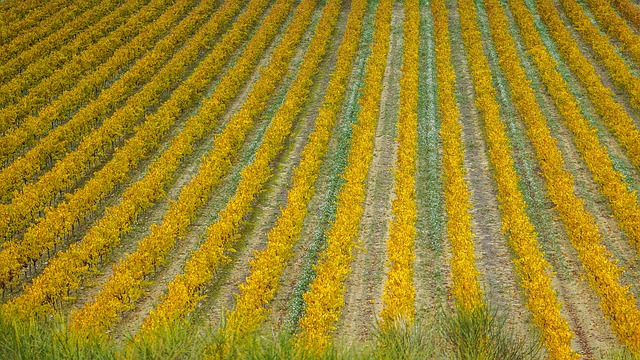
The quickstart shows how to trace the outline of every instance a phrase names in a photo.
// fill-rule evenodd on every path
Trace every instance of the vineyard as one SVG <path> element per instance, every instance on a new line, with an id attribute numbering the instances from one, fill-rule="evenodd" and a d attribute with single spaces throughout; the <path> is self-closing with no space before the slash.
<path id="1" fill-rule="evenodd" d="M 640 359 L 640 1 L 631 0 L 3 0 L 0 5 L 0 358 L 287 358 Z"/>

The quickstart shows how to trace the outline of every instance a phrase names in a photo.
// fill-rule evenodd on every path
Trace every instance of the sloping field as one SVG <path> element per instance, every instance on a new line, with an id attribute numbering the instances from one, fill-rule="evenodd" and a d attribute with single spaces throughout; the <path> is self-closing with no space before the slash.
<path id="1" fill-rule="evenodd" d="M 0 349 L 6 358 L 202 358 L 310 358 L 503 358 L 598 359 L 640 357 L 640 7 L 636 0 L 125 0 L 6 0 L 0 5 Z"/>

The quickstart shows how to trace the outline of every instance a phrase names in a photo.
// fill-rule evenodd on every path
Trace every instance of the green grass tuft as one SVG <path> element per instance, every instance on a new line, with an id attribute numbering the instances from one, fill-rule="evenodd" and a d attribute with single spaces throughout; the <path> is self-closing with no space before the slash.
<path id="1" fill-rule="evenodd" d="M 440 328 L 441 336 L 455 359 L 473 360 L 478 359 L 492 359 L 509 360 L 538 359 L 542 357 L 542 351 L 541 342 L 536 339 L 532 340 L 522 336 L 518 336 L 514 329 L 506 324 L 506 316 L 486 307 L 480 307 L 472 311 L 459 311 L 455 314 L 442 316 L 443 320 Z"/>
<path id="2" fill-rule="evenodd" d="M 77 335 L 67 329 L 64 319 L 59 319 L 36 322 L 18 322 L 0 314 L 0 359 L 207 359 L 311 359 L 348 359 L 352 360 L 377 359 L 492 359 L 501 360 L 542 358 L 541 344 L 538 340 L 516 335 L 512 328 L 506 325 L 506 317 L 496 311 L 481 309 L 470 313 L 453 313 L 443 311 L 433 319 L 419 319 L 413 324 L 399 322 L 393 325 L 376 325 L 371 338 L 364 341 L 347 342 L 336 337 L 334 345 L 323 354 L 312 354 L 296 346 L 295 336 L 286 331 L 268 333 L 260 332 L 240 338 L 231 338 L 223 326 L 214 328 L 182 322 L 148 333 L 116 339 L 103 336 Z M 622 350 L 602 356 L 608 359 L 632 359 L 629 354 Z"/>

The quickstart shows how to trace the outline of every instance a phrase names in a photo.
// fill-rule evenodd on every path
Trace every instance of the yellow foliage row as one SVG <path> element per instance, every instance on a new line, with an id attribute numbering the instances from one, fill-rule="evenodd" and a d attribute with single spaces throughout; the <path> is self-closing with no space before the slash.
<path id="1" fill-rule="evenodd" d="M 460 115 L 455 96 L 455 75 L 451 60 L 451 47 L 448 26 L 447 9 L 444 0 L 432 1 L 436 50 L 436 63 L 438 90 L 438 105 L 441 122 L 440 135 L 442 139 L 445 210 L 447 214 L 447 235 L 452 248 L 451 270 L 453 279 L 453 294 L 458 306 L 466 310 L 471 310 L 482 305 L 482 296 L 478 279 L 479 274 L 476 268 L 473 237 L 471 230 L 470 201 L 470 193 L 464 178 L 464 145 L 462 141 L 462 127 L 459 121 Z M 475 22 L 475 18 L 465 19 L 466 13 L 461 13 L 462 34 L 467 44 L 475 44 L 475 33 L 468 29 L 470 20 Z M 476 83 L 476 89 L 483 89 L 477 94 L 483 97 L 477 101 L 490 101 L 485 97 L 492 93 L 493 89 L 485 89 L 486 83 Z M 471 57 L 469 61 L 476 77 L 482 63 L 478 61 L 478 55 L 482 56 L 481 52 Z M 459 4 L 461 10 L 464 4 Z"/>
<path id="2" fill-rule="evenodd" d="M 136 302 L 144 293 L 144 288 L 148 283 L 143 277 L 154 272 L 156 267 L 163 265 L 166 256 L 173 247 L 178 239 L 184 237 L 190 224 L 196 217 L 200 208 L 205 204 L 214 186 L 218 184 L 232 160 L 233 153 L 225 147 L 227 138 L 214 143 L 214 152 L 222 157 L 213 163 L 205 160 L 200 167 L 198 175 L 182 188 L 177 200 L 171 204 L 159 225 L 152 225 L 149 235 L 139 241 L 136 250 L 114 266 L 114 272 L 93 301 L 87 304 L 77 312 L 71 315 L 72 326 L 78 330 L 92 330 L 103 331 L 118 319 L 118 314 L 126 310 L 134 308 Z M 262 51 L 243 53 L 244 61 L 238 61 L 232 70 L 224 77 L 229 80 L 220 82 L 211 98 L 204 104 L 192 126 L 186 133 L 193 139 L 201 138 L 207 132 L 198 122 L 219 118 L 223 113 L 226 106 L 219 102 L 230 94 L 235 95 L 254 68 L 261 54 L 278 32 L 280 26 L 291 10 L 292 5 L 290 0 L 283 0 L 277 2 L 271 9 L 267 17 L 249 42 L 247 49 L 253 50 L 257 48 Z M 291 58 L 295 53 L 295 46 L 300 40 L 309 22 L 315 6 L 315 0 L 305 0 L 298 8 L 283 38 L 281 49 Z M 194 141 L 185 144 L 192 148 Z M 266 108 L 267 98 L 262 101 Z M 274 92 L 272 87 L 268 93 Z M 250 56 L 252 61 L 246 61 Z"/>
<path id="3" fill-rule="evenodd" d="M 396 167 L 394 174 L 395 183 L 394 187 L 395 197 L 392 203 L 391 211 L 394 217 L 389 226 L 389 237 L 387 241 L 387 264 L 389 268 L 382 298 L 384 307 L 380 315 L 384 323 L 391 323 L 396 320 L 412 322 L 415 314 L 415 290 L 413 282 L 413 263 L 415 259 L 414 248 L 416 212 L 415 191 L 416 156 L 417 150 L 418 71 L 420 8 L 418 0 L 406 0 L 404 4 L 404 31 L 402 76 L 400 80 L 400 104 L 398 116 L 398 145 Z"/>
<path id="4" fill-rule="evenodd" d="M 95 69 L 90 68 L 92 73 L 78 79 L 78 75 L 70 82 L 63 84 L 61 77 L 75 72 L 62 69 L 56 74 L 42 82 L 58 81 L 66 87 L 78 84 L 67 91 L 63 91 L 54 99 L 37 112 L 27 112 L 22 115 L 28 116 L 20 128 L 9 125 L 0 128 L 4 134 L 0 140 L 0 161 L 8 163 L 21 149 L 21 145 L 31 136 L 42 135 L 51 130 L 53 126 L 66 120 L 69 113 L 91 99 L 95 93 L 101 90 L 105 83 L 137 57 L 144 53 L 166 30 L 172 23 L 162 19 L 168 16 L 179 16 L 188 8 L 188 4 L 180 4 L 171 7 L 170 15 L 166 12 L 154 22 L 161 23 L 157 25 L 152 23 L 142 29 L 136 38 L 116 50 L 113 56 L 104 55 L 109 59 Z M 0 200 L 5 202 L 16 196 L 15 191 L 21 188 L 44 169 L 45 164 L 59 159 L 60 155 L 50 150 L 40 149 L 38 153 L 29 152 L 4 168 L 0 174 Z M 60 60 L 54 55 L 34 64 L 25 70 L 23 77 L 32 71 L 35 77 L 57 71 Z M 69 148 L 65 137 L 58 136 L 48 148 L 54 147 L 58 153 Z M 95 125 L 106 114 L 102 113 L 92 113 L 91 124 Z M 67 131 L 64 136 L 71 136 L 72 140 L 81 136 Z M 97 36 L 106 30 L 97 27 L 93 36 Z M 94 48 L 93 61 L 101 54 Z M 123 23 L 127 16 L 112 20 Z M 7 116 L 14 116 L 17 120 L 18 113 L 14 111 Z M 79 63 L 81 56 L 76 56 L 74 61 Z M 109 37 L 105 37 L 100 41 L 108 41 Z M 81 108 L 80 113 L 89 111 Z M 73 63 L 68 63 L 64 66 L 73 66 Z M 0 111 L 8 111 L 9 106 Z M 88 107 L 98 105 L 91 103 Z M 88 53 L 91 48 L 84 50 Z M 123 24 L 120 29 L 126 28 Z M 45 99 L 39 96 L 40 101 Z M 61 79 L 50 80 L 57 77 Z M 14 81 L 21 80 L 17 77 Z"/>
<path id="5" fill-rule="evenodd" d="M 128 44 L 122 47 L 108 60 L 93 73 L 81 79 L 73 89 L 65 92 L 35 115 L 29 115 L 21 126 L 10 129 L 0 140 L 0 159 L 7 161 L 13 157 L 18 156 L 22 147 L 32 145 L 39 136 L 46 135 L 38 141 L 36 145 L 14 161 L 0 172 L 0 200 L 7 201 L 20 196 L 17 192 L 37 176 L 53 161 L 63 158 L 65 154 L 73 149 L 73 145 L 89 134 L 107 116 L 115 112 L 111 118 L 103 122 L 105 129 L 117 119 L 126 118 L 129 125 L 122 125 L 122 119 L 117 126 L 119 130 L 115 135 L 110 135 L 107 146 L 112 146 L 118 135 L 122 136 L 131 129 L 143 110 L 159 102 L 158 95 L 160 90 L 152 90 L 160 86 L 169 90 L 172 84 L 165 81 L 178 81 L 179 77 L 185 70 L 179 71 L 167 65 L 157 77 L 167 76 L 162 74 L 172 69 L 173 78 L 167 78 L 155 85 L 146 85 L 142 90 L 130 97 L 139 85 L 156 74 L 185 36 L 176 36 L 176 40 L 166 37 L 149 53 L 137 61 L 108 88 L 101 92 L 97 98 L 92 100 L 95 91 L 102 88 L 102 84 L 119 71 L 129 62 L 157 41 L 176 20 L 180 18 L 189 7 L 189 1 L 179 1 L 145 29 Z M 187 67 L 185 61 L 178 58 L 195 59 L 194 54 L 185 58 L 186 51 L 182 51 L 174 57 L 173 64 L 182 64 Z M 68 120 L 68 113 L 80 105 L 81 109 Z M 191 53 L 197 53 L 197 46 L 191 46 Z M 117 109 L 123 101 L 127 101 L 121 110 Z M 89 152 L 94 156 L 99 149 L 93 149 Z M 67 183 L 64 187 L 70 187 L 73 183 L 73 177 L 71 184 Z M 87 107 L 81 106 L 88 101 Z"/>
<path id="6" fill-rule="evenodd" d="M 25 1 L 15 2 L 17 3 L 7 1 L 0 3 L 0 44 L 4 44 L 14 37 L 16 33 L 12 33 L 10 29 L 10 25 L 14 25 L 18 23 L 26 21 L 29 13 L 34 11 L 41 4 L 33 1 Z M 52 1 L 45 4 L 50 4 L 55 1 Z"/>
<path id="7" fill-rule="evenodd" d="M 514 41 L 508 33 L 506 19 L 489 16 L 492 24 L 492 32 L 499 58 L 499 63 L 511 85 L 512 99 L 527 127 L 527 133 L 534 147 L 547 187 L 549 198 L 555 205 L 561 219 L 566 227 L 569 239 L 576 250 L 589 279 L 592 287 L 599 296 L 604 314 L 610 319 L 612 328 L 622 343 L 628 346 L 635 353 L 640 352 L 640 312 L 636 306 L 636 300 L 628 288 L 620 284 L 618 278 L 621 271 L 611 259 L 611 255 L 602 244 L 603 237 L 595 223 L 595 218 L 584 208 L 584 200 L 576 196 L 572 176 L 565 168 L 561 152 L 558 148 L 556 139 L 552 137 L 525 72 L 519 61 Z"/>
<path id="8" fill-rule="evenodd" d="M 637 203 L 635 193 L 628 191 L 620 173 L 615 170 L 606 149 L 600 143 L 595 129 L 589 125 L 586 119 L 581 115 L 578 103 L 569 90 L 567 85 L 556 69 L 556 62 L 547 51 L 538 33 L 528 29 L 534 29 L 535 25 L 529 11 L 521 0 L 511 0 L 512 11 L 521 29 L 521 33 L 525 41 L 536 64 L 547 89 L 552 96 L 558 109 L 574 135 L 574 140 L 596 181 L 600 186 L 600 191 L 607 196 L 611 207 L 616 217 L 626 231 L 629 238 L 637 249 L 640 244 L 640 210 Z"/>
<path id="9" fill-rule="evenodd" d="M 21 52 L 11 59 L 3 62 L 0 66 L 0 84 L 3 84 L 24 70 L 33 62 L 42 61 L 57 54 L 63 55 L 72 49 L 79 51 L 89 45 L 92 41 L 94 30 L 100 28 L 104 35 L 106 29 L 119 25 L 118 21 L 124 22 L 132 9 L 136 9 L 136 6 L 142 6 L 142 3 L 130 2 L 123 2 L 123 0 L 112 0 L 100 2 L 85 13 L 71 21 L 58 31 L 33 43 L 29 48 Z M 68 54 L 65 58 L 69 58 Z"/>
<path id="10" fill-rule="evenodd" d="M 633 3 L 629 0 L 612 0 L 611 3 L 615 5 L 617 8 L 630 23 L 634 25 L 636 29 L 640 29 L 640 7 Z"/>
<path id="11" fill-rule="evenodd" d="M 80 55 L 74 57 L 60 68 L 38 67 L 14 78 L 9 82 L 0 87 L 0 99 L 7 105 L 0 110 L 0 132 L 5 132 L 10 128 L 19 124 L 26 115 L 37 112 L 42 106 L 47 104 L 76 83 L 80 77 L 91 71 L 113 55 L 118 48 L 126 44 L 144 28 L 157 19 L 174 0 L 153 0 L 148 4 L 142 7 L 135 15 L 128 17 L 125 23 L 98 41 L 82 51 Z M 28 90 L 27 94 L 23 95 Z"/>
<path id="12" fill-rule="evenodd" d="M 44 18 L 55 13 L 57 9 L 67 4 L 67 0 L 56 0 L 47 2 L 33 1 L 7 1 L 0 3 L 4 12 L 0 18 L 0 44 L 4 45 L 30 27 L 32 27 Z"/>
<path id="13" fill-rule="evenodd" d="M 640 63 L 640 36 L 635 33 L 628 25 L 615 11 L 607 1 L 599 0 L 586 0 L 593 14 L 598 21 L 607 31 L 611 35 L 618 39 L 620 43 L 631 55 L 634 60 L 638 63 Z"/>
<path id="14" fill-rule="evenodd" d="M 237 93 L 242 83 L 250 74 L 255 64 L 273 36 L 272 26 L 258 30 L 233 68 L 222 79 L 211 99 L 205 101 L 197 116 L 191 117 L 180 132 L 158 159 L 153 162 L 143 178 L 125 190 L 120 203 L 107 209 L 105 216 L 96 222 L 81 242 L 71 245 L 69 250 L 57 255 L 40 276 L 15 301 L 15 308 L 20 309 L 25 315 L 50 312 L 57 302 L 66 297 L 70 291 L 78 287 L 82 279 L 103 256 L 109 254 L 112 248 L 119 244 L 121 236 L 129 231 L 131 225 L 141 212 L 166 195 L 164 188 L 171 180 L 182 159 L 193 151 L 194 143 L 212 130 L 227 104 Z M 200 84 L 205 85 L 210 82 L 212 74 L 219 72 L 225 62 L 246 38 L 268 5 L 269 0 L 253 0 L 248 5 L 248 10 L 241 14 L 231 29 L 227 32 L 186 82 L 180 86 L 171 98 L 139 133 L 141 137 L 135 136 L 126 143 L 125 148 L 130 149 L 132 155 L 140 152 L 140 147 L 159 143 L 163 138 L 153 132 L 159 129 L 165 131 L 176 121 L 181 106 L 190 99 L 198 99 L 197 94 L 188 94 Z M 195 42 L 205 41 L 209 35 L 215 35 L 231 19 L 243 2 L 227 2 L 210 20 L 209 25 L 216 24 L 205 38 L 194 37 Z M 101 171 L 90 182 L 117 176 L 124 176 L 128 172 Z M 121 150 L 115 154 L 114 159 L 127 160 L 129 151 Z M 108 169 L 114 164 L 120 164 L 119 160 L 110 162 L 103 169 Z M 286 13 L 287 7 L 280 12 Z M 84 187 L 89 190 L 95 187 Z"/>
<path id="15" fill-rule="evenodd" d="M 553 3 L 548 0 L 543 0 L 535 2 L 541 17 L 548 27 L 552 36 L 558 45 L 558 49 L 564 58 L 566 63 L 583 84 L 596 111 L 601 117 L 605 124 L 616 137 L 635 166 L 640 169 L 640 142 L 636 141 L 640 138 L 640 133 L 622 106 L 615 101 L 613 92 L 603 85 L 593 66 L 582 54 L 580 50 L 561 20 Z M 635 89 L 640 92 L 640 85 Z"/>
<path id="16" fill-rule="evenodd" d="M 51 2 L 50 6 L 43 7 L 35 11 L 40 15 L 38 20 L 30 24 L 26 23 L 22 24 L 32 27 L 27 31 L 23 31 L 19 33 L 2 33 L 4 39 L 3 44 L 0 48 L 0 62 L 4 63 L 25 51 L 37 42 L 61 31 L 64 26 L 79 16 L 86 16 L 85 12 L 95 6 L 97 2 L 94 0 L 85 0 L 83 1 L 73 1 Z M 19 23 L 16 29 L 21 27 Z M 22 30 L 27 30 L 24 26 Z"/>
<path id="17" fill-rule="evenodd" d="M 459 8 L 461 12 L 461 21 L 468 24 L 467 44 L 469 61 L 472 65 L 477 96 L 476 103 L 483 116 L 490 161 L 494 170 L 493 176 L 498 187 L 498 198 L 502 215 L 502 231 L 508 238 L 508 244 L 515 254 L 514 266 L 520 278 L 520 285 L 524 291 L 533 322 L 540 330 L 543 342 L 551 359 L 575 359 L 579 356 L 571 349 L 572 334 L 567 322 L 560 314 L 561 305 L 553 288 L 550 272 L 551 267 L 540 250 L 536 232 L 526 212 L 526 204 L 518 185 L 520 180 L 514 165 L 513 153 L 504 123 L 500 119 L 499 106 L 496 100 L 496 92 L 492 85 L 491 72 L 488 62 L 483 53 L 481 34 L 478 29 L 476 14 L 473 4 L 463 5 Z M 485 1 L 491 21 L 492 30 L 502 32 L 508 36 L 508 28 L 504 27 L 506 19 L 498 2 Z"/>
<path id="18" fill-rule="evenodd" d="M 4 286 L 18 275 L 29 260 L 40 259 L 44 252 L 52 250 L 80 223 L 96 209 L 100 201 L 106 197 L 115 186 L 129 179 L 129 174 L 150 151 L 161 143 L 163 134 L 174 124 L 179 113 L 191 104 L 185 98 L 184 93 L 192 93 L 189 97 L 195 101 L 198 94 L 206 90 L 206 81 L 211 79 L 224 64 L 219 59 L 209 66 L 200 66 L 186 83 L 175 92 L 174 97 L 162 105 L 157 113 L 149 117 L 146 123 L 137 128 L 134 137 L 126 142 L 106 165 L 96 173 L 85 185 L 59 204 L 45 209 L 45 216 L 35 223 L 30 224 L 39 209 L 37 203 L 47 203 L 72 181 L 82 176 L 86 170 L 87 164 L 95 154 L 95 148 L 101 144 L 109 144 L 123 127 L 122 122 L 134 123 L 144 112 L 144 108 L 135 110 L 139 102 L 134 101 L 119 110 L 96 132 L 86 138 L 77 151 L 58 163 L 51 172 L 44 175 L 37 183 L 26 186 L 24 192 L 9 205 L 0 205 L 0 210 L 8 212 L 8 216 L 0 221 L 0 226 L 7 236 L 19 231 L 25 226 L 29 225 L 21 240 L 16 239 L 5 242 L 0 253 L 0 285 Z M 166 89 L 172 81 L 177 81 L 196 57 L 201 47 L 201 41 L 191 41 L 160 73 L 145 89 L 133 96 L 136 100 L 145 99 L 146 103 L 155 104 L 158 100 L 158 94 Z M 240 6 L 235 4 L 235 10 L 223 11 L 212 18 L 207 27 L 194 40 L 212 39 L 221 31 Z M 148 65 L 146 71 L 153 70 L 152 62 L 142 62 L 140 66 Z M 154 51 L 155 56 L 148 60 L 152 60 L 160 55 Z M 188 30 L 182 40 L 190 36 Z M 156 50 L 163 50 L 164 46 Z"/>
<path id="19" fill-rule="evenodd" d="M 179 82 L 198 59 L 198 54 L 206 44 L 212 43 L 223 29 L 225 24 L 237 12 L 240 4 L 231 8 L 224 6 L 224 10 L 198 32 L 188 44 L 184 44 L 198 24 L 192 21 L 194 17 L 201 19 L 203 10 L 211 10 L 209 6 L 199 8 L 196 15 L 181 23 L 170 36 L 162 40 L 152 51 L 139 60 L 108 89 L 101 93 L 97 99 L 79 111 L 69 122 L 54 129 L 32 149 L 0 172 L 0 196 L 9 196 L 9 192 L 19 187 L 43 170 L 52 159 L 64 158 L 55 164 L 50 172 L 44 175 L 36 182 L 24 186 L 21 193 L 16 193 L 10 206 L 0 204 L 0 213 L 5 213 L 8 218 L 0 219 L 0 233 L 6 238 L 19 231 L 31 221 L 51 200 L 55 194 L 72 188 L 80 177 L 85 175 L 93 165 L 108 155 L 108 150 L 126 134 L 132 132 L 136 123 L 147 114 L 147 109 L 160 103 L 161 94 L 172 89 L 174 83 Z M 179 17 L 190 1 L 182 0 L 174 8 L 166 13 L 130 44 L 135 47 L 141 47 L 152 33 L 161 34 Z M 66 111 L 64 106 L 54 102 L 51 107 L 47 107 L 40 116 L 34 119 L 35 123 L 47 122 L 47 116 L 60 119 L 60 112 Z M 204 79 L 212 79 L 224 64 L 224 59 L 218 59 L 212 70 L 216 73 L 204 73 Z M 152 78 L 141 90 L 128 97 L 136 89 L 136 83 L 143 82 L 148 78 Z M 83 140 L 70 155 L 63 157 L 78 139 Z M 100 120 L 111 113 L 98 129 L 94 130 Z M 196 84 L 201 90 L 205 86 L 200 79 Z M 171 58 L 172 51 L 177 48 L 181 50 Z M 104 71 L 98 70 L 97 76 L 105 76 Z M 163 66 L 167 58 L 172 59 Z M 91 76 L 84 80 L 93 81 Z M 63 94 L 61 100 L 68 98 Z M 126 100 L 124 106 L 118 105 Z M 132 51 L 124 47 L 125 52 Z"/>
<path id="20" fill-rule="evenodd" d="M 40 154 L 35 161 L 36 153 L 28 153 L 32 169 L 43 166 L 47 158 L 60 158 L 73 142 L 77 141 L 92 129 L 101 117 L 114 110 L 118 103 L 126 100 L 141 85 L 150 80 L 181 45 L 186 41 L 213 10 L 217 1 L 210 0 L 202 3 L 191 13 L 198 15 L 186 17 L 172 32 L 173 36 L 166 36 L 156 43 L 167 31 L 192 6 L 192 2 L 178 1 L 159 18 L 140 32 L 130 43 L 117 50 L 112 57 L 90 74 L 81 79 L 72 89 L 63 93 L 56 99 L 41 109 L 37 115 L 28 115 L 21 125 L 10 129 L 0 140 L 0 162 L 7 161 L 20 155 L 24 149 L 30 147 L 41 136 L 47 135 L 43 142 L 55 142 L 57 152 L 50 152 L 46 157 Z M 103 84 L 126 67 L 130 61 L 151 47 L 155 47 L 139 59 L 110 86 L 101 92 Z M 78 108 L 82 108 L 87 103 L 87 108 L 80 110 L 80 117 L 84 119 L 83 127 L 78 128 L 78 118 L 71 117 L 71 121 L 65 123 L 69 118 L 69 113 Z M 9 197 L 8 190 L 19 188 L 21 183 L 1 187 L 4 196 Z M 86 116 L 92 109 L 100 109 L 100 113 L 92 113 L 89 122 Z M 35 175 L 22 172 L 21 176 L 23 181 Z"/>
<path id="21" fill-rule="evenodd" d="M 9 24 L 14 21 L 18 21 L 26 16 L 29 12 L 38 7 L 39 3 L 34 1 L 22 1 L 14 3 L 14 2 L 9 1 L 0 3 L 0 12 L 3 16 L 0 20 L 0 29 L 4 29 Z M 4 43 L 7 40 L 3 40 Z"/>
<path id="22" fill-rule="evenodd" d="M 547 51 L 537 32 L 527 31 L 521 32 L 528 47 L 536 50 L 530 51 L 547 89 L 554 99 L 555 103 L 565 120 L 567 125 L 574 134 L 574 140 L 592 174 L 599 187 L 599 191 L 606 196 L 615 216 L 625 231 L 631 244 L 640 252 L 640 206 L 637 201 L 635 191 L 629 191 L 623 180 L 623 175 L 614 169 L 612 161 L 606 149 L 600 142 L 595 128 L 591 127 L 585 118 L 581 115 L 579 106 L 562 77 L 555 68 L 556 62 Z M 512 7 L 521 29 L 529 29 L 534 23 L 525 6 L 521 1 L 512 1 Z"/>
<path id="23" fill-rule="evenodd" d="M 298 74 L 287 94 L 284 103 L 277 111 L 265 134 L 261 144 L 252 163 L 242 170 L 241 179 L 235 194 L 218 214 L 218 219 L 208 227 L 206 240 L 187 262 L 182 275 L 178 275 L 168 286 L 169 291 L 157 308 L 153 310 L 143 325 L 144 329 L 149 330 L 171 322 L 191 312 L 202 297 L 201 292 L 202 288 L 211 281 L 220 265 L 227 261 L 226 251 L 234 251 L 234 247 L 240 236 L 239 232 L 242 219 L 250 213 L 254 201 L 272 174 L 271 163 L 282 149 L 284 142 L 291 132 L 294 122 L 300 114 L 314 84 L 313 79 L 325 54 L 340 12 L 341 0 L 332 0 L 327 3 L 318 22 L 321 26 L 317 28 L 308 50 L 305 55 Z M 271 263 L 263 263 L 263 267 L 257 268 L 253 262 L 254 273 L 251 279 L 255 280 L 272 272 L 282 271 L 283 265 L 277 257 L 268 259 Z M 253 324 L 259 325 L 260 317 L 245 318 L 242 324 L 232 322 L 229 326 L 249 327 Z M 205 160 L 205 165 L 217 168 L 220 161 L 212 161 Z M 213 170 L 204 169 L 199 173 L 205 176 Z M 258 296 L 268 296 L 265 288 Z M 281 64 L 286 68 L 286 63 Z M 274 279 L 279 280 L 279 276 Z"/>
<path id="24" fill-rule="evenodd" d="M 560 0 L 566 13 L 582 36 L 585 42 L 589 44 L 608 70 L 615 84 L 625 89 L 630 96 L 630 102 L 636 109 L 640 109 L 640 79 L 631 74 L 630 68 L 625 63 L 621 56 L 617 53 L 615 47 L 610 43 L 610 39 L 599 31 L 598 27 L 592 23 L 582 7 L 574 0 Z M 592 6 L 593 12 L 601 22 L 605 21 L 607 29 L 616 28 L 616 36 L 620 36 L 620 26 L 626 28 L 627 32 L 620 40 L 623 45 L 628 41 L 627 49 L 635 59 L 636 54 L 640 55 L 640 43 L 636 43 L 639 37 L 631 32 L 625 24 L 619 24 L 618 21 L 621 21 L 610 8 L 608 12 L 603 12 L 601 6 L 594 8 L 595 1 L 586 1 Z"/>
<path id="25" fill-rule="evenodd" d="M 323 104 L 315 121 L 315 128 L 301 154 L 300 164 L 294 171 L 291 188 L 288 193 L 287 204 L 282 210 L 275 224 L 269 233 L 266 248 L 256 253 L 250 264 L 251 271 L 245 282 L 239 286 L 240 294 L 237 298 L 235 309 L 226 318 L 225 326 L 239 336 L 255 331 L 262 323 L 266 315 L 266 306 L 276 293 L 280 283 L 280 278 L 292 254 L 291 249 L 299 239 L 303 221 L 307 214 L 307 207 L 315 191 L 314 183 L 317 180 L 322 160 L 326 153 L 332 131 L 345 96 L 347 82 L 355 59 L 362 30 L 363 20 L 368 1 L 360 0 L 351 3 L 350 13 L 347 24 L 337 56 L 336 66 L 326 91 Z"/>
<path id="26" fill-rule="evenodd" d="M 306 314 L 300 321 L 301 332 L 297 335 L 301 346 L 320 351 L 329 345 L 331 337 L 330 332 L 334 329 L 344 303 L 345 279 L 351 271 L 350 264 L 353 257 L 352 251 L 356 243 L 363 208 L 362 204 L 365 196 L 366 180 L 373 154 L 374 138 L 378 116 L 383 81 L 389 47 L 393 0 L 381 0 L 377 6 L 375 18 L 375 28 L 371 54 L 367 62 L 364 84 L 359 100 L 360 108 L 358 123 L 353 129 L 347 166 L 343 175 L 344 180 L 337 198 L 337 206 L 335 220 L 327 234 L 327 248 L 319 255 L 319 262 L 315 267 L 316 276 L 310 286 L 310 290 L 303 295 L 306 305 Z"/>

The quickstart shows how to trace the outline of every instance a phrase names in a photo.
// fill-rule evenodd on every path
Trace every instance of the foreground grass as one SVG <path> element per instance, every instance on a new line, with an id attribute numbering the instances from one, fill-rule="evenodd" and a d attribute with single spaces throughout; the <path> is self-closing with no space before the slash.
<path id="1" fill-rule="evenodd" d="M 57 319 L 41 322 L 23 323 L 0 315 L 0 358 L 5 359 L 250 359 L 498 359 L 538 359 L 543 355 L 537 341 L 516 336 L 512 328 L 505 325 L 505 317 L 490 311 L 481 310 L 470 314 L 442 314 L 429 322 L 418 322 L 412 325 L 402 324 L 384 328 L 376 327 L 373 338 L 365 342 L 355 343 L 341 342 L 338 338 L 332 347 L 322 354 L 312 353 L 295 345 L 295 336 L 288 334 L 257 334 L 241 339 L 231 339 L 223 328 L 203 328 L 183 322 L 160 330 L 152 335 L 141 338 L 130 337 L 114 340 L 105 336 L 80 336 L 68 331 L 63 320 Z M 624 352 L 620 352 L 617 358 L 624 359 Z"/>

